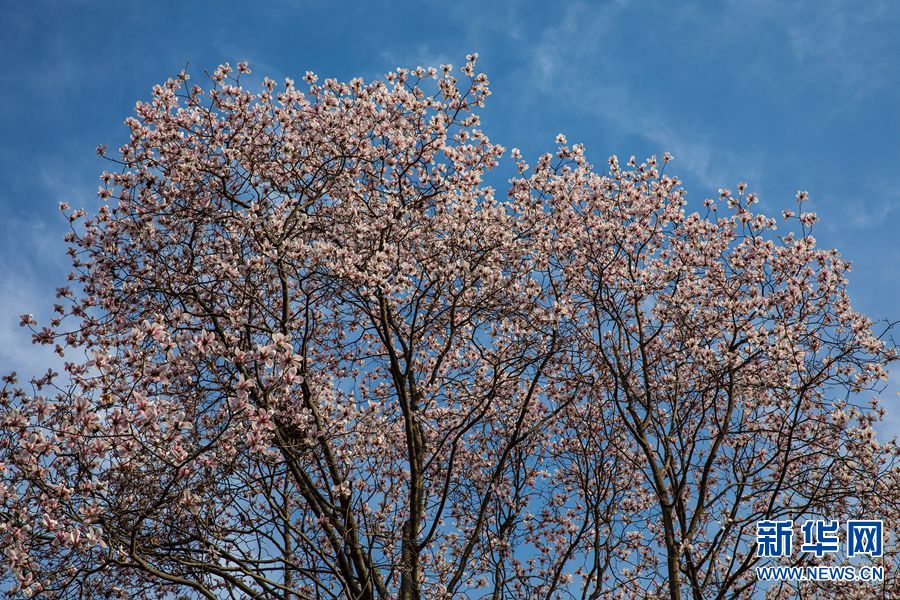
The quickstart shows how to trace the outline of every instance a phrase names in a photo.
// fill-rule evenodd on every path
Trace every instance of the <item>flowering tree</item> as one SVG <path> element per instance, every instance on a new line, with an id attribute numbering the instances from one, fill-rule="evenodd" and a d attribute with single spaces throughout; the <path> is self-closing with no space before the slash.
<path id="1" fill-rule="evenodd" d="M 706 200 L 707 215 L 684 214 L 685 196 L 676 179 L 661 174 L 655 158 L 624 171 L 613 156 L 608 176 L 597 176 L 584 160 L 582 147 L 561 146 L 556 166 L 546 155 L 529 177 L 515 182 L 513 194 L 541 198 L 549 221 L 539 252 L 546 257 L 545 277 L 553 282 L 559 312 L 573 332 L 571 349 L 590 384 L 590 395 L 611 420 L 627 430 L 628 450 L 637 453 L 645 502 L 627 516 L 647 542 L 665 551 L 656 554 L 666 565 L 644 562 L 640 570 L 641 587 L 679 598 L 688 588 L 695 598 L 730 597 L 752 593 L 756 521 L 765 519 L 883 515 L 888 523 L 897 516 L 898 490 L 895 442 L 882 446 L 875 441 L 872 425 L 883 414 L 874 399 L 868 407 L 853 401 L 883 378 L 895 350 L 871 334 L 871 321 L 851 308 L 845 287 L 849 265 L 833 250 L 818 249 L 811 233 L 815 213 L 783 211 L 783 222 L 800 222 L 797 230 L 775 238 L 776 220 L 750 210 L 757 199 L 739 183 L 737 196 L 722 188 L 718 201 Z M 869 597 L 872 587 L 849 591 Z M 807 194 L 799 191 L 796 201 L 802 206 Z M 890 552 L 884 562 L 897 570 Z M 778 590 L 793 598 L 796 590 Z"/>
<path id="2" fill-rule="evenodd" d="M 240 83 L 247 66 L 217 68 L 208 91 L 189 84 L 186 72 L 154 89 L 152 102 L 138 104 L 114 171 L 103 175 L 97 214 L 68 210 L 74 289 L 60 288 L 56 316 L 46 328 L 23 316 L 37 343 L 84 356 L 19 388 L 15 374 L 5 377 L 0 400 L 0 537 L 7 588 L 13 596 L 85 597 L 332 598 L 745 597 L 755 592 L 753 524 L 760 518 L 877 514 L 889 522 L 898 515 L 897 446 L 876 443 L 871 425 L 882 413 L 859 394 L 876 386 L 894 352 L 851 307 L 845 290 L 847 265 L 835 251 L 818 249 L 810 233 L 813 213 L 783 214 L 796 231 L 776 236 L 775 220 L 752 212 L 753 194 L 722 192 L 703 215 L 685 212 L 684 192 L 654 159 L 598 174 L 565 138 L 532 169 L 513 151 L 519 171 L 502 200 L 484 179 L 506 150 L 484 137 L 477 112 L 490 92 L 471 55 L 459 80 L 450 68 L 402 70 L 374 83 L 323 81 L 307 72 L 305 89 L 267 79 L 255 94 Z M 896 573 L 882 584 L 887 596 L 897 590 Z M 828 593 L 870 593 L 848 586 Z"/>

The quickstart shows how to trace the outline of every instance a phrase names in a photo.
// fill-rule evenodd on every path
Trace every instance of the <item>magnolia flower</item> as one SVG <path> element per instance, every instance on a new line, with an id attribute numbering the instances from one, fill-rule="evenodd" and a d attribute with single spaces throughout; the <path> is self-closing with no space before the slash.
<path id="1" fill-rule="evenodd" d="M 744 183 L 700 204 L 652 157 L 596 169 L 585 159 L 588 150 L 557 135 L 555 149 L 526 163 L 516 147 L 509 182 L 496 180 L 506 149 L 488 139 L 480 110 L 491 93 L 472 53 L 463 67 L 396 69 L 380 82 L 320 80 L 309 71 L 301 91 L 290 78 L 242 87 L 248 64 L 220 65 L 207 85 L 188 85 L 184 71 L 154 88 L 149 101 L 136 104 L 114 171 L 101 174 L 103 204 L 91 214 L 74 210 L 67 239 L 73 270 L 44 329 L 27 313 L 19 323 L 67 356 L 62 376 L 42 368 L 21 387 L 15 374 L 3 375 L 0 390 L 0 582 L 40 596 L 268 595 L 276 583 L 298 596 L 369 597 L 475 597 L 494 587 L 511 597 L 682 597 L 762 593 L 745 566 L 753 561 L 752 518 L 811 517 L 824 506 L 845 521 L 863 506 L 875 517 L 895 514 L 897 444 L 879 440 L 875 427 L 884 409 L 865 402 L 896 357 L 889 332 L 854 310 L 847 291 L 849 264 L 810 236 L 815 213 L 785 211 L 779 232 Z"/>

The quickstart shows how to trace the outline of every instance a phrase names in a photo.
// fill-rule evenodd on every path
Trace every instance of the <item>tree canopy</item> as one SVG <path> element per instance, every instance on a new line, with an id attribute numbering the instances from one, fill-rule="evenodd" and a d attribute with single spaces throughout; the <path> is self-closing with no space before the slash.
<path id="1" fill-rule="evenodd" d="M 8 374 L 0 393 L 0 574 L 13 596 L 249 598 L 735 598 L 757 594 L 755 523 L 761 519 L 873 516 L 896 523 L 900 504 L 896 443 L 876 441 L 873 425 L 883 413 L 874 396 L 895 353 L 888 331 L 853 309 L 847 294 L 848 263 L 835 250 L 818 248 L 804 192 L 777 218 L 760 213 L 743 183 L 690 210 L 682 183 L 667 171 L 670 155 L 622 164 L 613 156 L 601 173 L 587 161 L 584 148 L 559 136 L 554 150 L 527 164 L 521 153 L 489 142 L 478 115 L 491 91 L 472 54 L 463 68 L 397 69 L 381 81 L 289 80 L 246 85 L 247 64 L 216 68 L 206 89 L 191 84 L 186 71 L 157 87 L 126 122 L 131 135 L 102 176 L 100 209 L 91 215 L 62 206 L 70 221 L 71 286 L 59 288 L 55 316 L 46 327 L 23 315 L 36 341 L 66 357 L 64 375 L 51 371 L 23 385 Z M 893 542 L 881 559 L 889 577 L 878 585 L 801 583 L 831 596 L 900 596 Z M 488 175 L 508 155 L 515 174 L 499 193 Z M 790 581 L 767 591 L 790 598 L 799 583 Z"/>

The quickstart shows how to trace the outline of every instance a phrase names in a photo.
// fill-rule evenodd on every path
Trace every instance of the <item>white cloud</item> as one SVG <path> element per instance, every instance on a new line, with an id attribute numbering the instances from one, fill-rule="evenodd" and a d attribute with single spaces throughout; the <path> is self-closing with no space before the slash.
<path id="1" fill-rule="evenodd" d="M 62 359 L 53 353 L 51 347 L 32 345 L 30 330 L 18 326 L 19 315 L 27 313 L 35 313 L 44 324 L 49 314 L 47 309 L 51 308 L 52 289 L 48 292 L 43 285 L 26 276 L 17 275 L 13 270 L 3 265 L 3 276 L 0 280 L 0 373 L 17 372 L 22 380 L 41 375 L 49 368 L 59 371 L 62 363 Z"/>
<path id="2" fill-rule="evenodd" d="M 546 94 L 551 94 L 584 115 L 595 115 L 621 135 L 642 136 L 661 152 L 670 151 L 677 159 L 675 167 L 679 172 L 688 172 L 710 191 L 735 183 L 729 174 L 739 171 L 744 179 L 760 171 L 754 156 L 736 154 L 732 147 L 716 143 L 714 132 L 684 122 L 684 116 L 677 111 L 677 103 L 662 102 L 658 97 L 639 96 L 630 89 L 616 61 L 607 59 L 616 49 L 607 47 L 605 40 L 628 5 L 617 1 L 596 7 L 581 3 L 568 6 L 558 23 L 544 31 L 532 49 L 528 70 L 536 86 Z"/>

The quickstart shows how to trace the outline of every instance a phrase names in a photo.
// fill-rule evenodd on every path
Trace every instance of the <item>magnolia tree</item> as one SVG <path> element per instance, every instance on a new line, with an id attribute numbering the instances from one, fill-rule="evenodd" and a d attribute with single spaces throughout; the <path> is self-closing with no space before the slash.
<path id="1" fill-rule="evenodd" d="M 779 220 L 755 212 L 743 185 L 690 213 L 679 180 L 662 172 L 670 157 L 595 171 L 579 146 L 557 137 L 557 149 L 529 166 L 512 150 L 517 172 L 501 196 L 484 179 L 505 152 L 480 131 L 478 113 L 490 91 L 472 56 L 463 68 L 399 70 L 374 83 L 306 80 L 241 86 L 247 65 L 218 67 L 207 90 L 189 84 L 186 72 L 158 87 L 127 121 L 131 136 L 102 180 L 96 214 L 62 207 L 73 224 L 67 239 L 74 270 L 47 327 L 25 314 L 21 323 L 67 360 L 63 375 L 50 371 L 24 385 L 7 375 L 0 397 L 0 577 L 11 596 L 158 598 L 725 598 L 796 594 L 798 582 L 764 586 L 756 581 L 755 522 L 760 519 L 873 516 L 895 524 L 900 498 L 895 444 L 876 442 L 872 426 L 882 415 L 873 395 L 895 350 L 847 300 L 846 263 L 835 251 L 818 248 L 811 234 L 814 213 L 785 211 Z M 898 597 L 897 563 L 888 531 L 885 582 L 831 587 L 805 582 L 810 592 L 828 595 Z M 790 564 L 812 564 L 817 558 L 794 553 Z"/>

